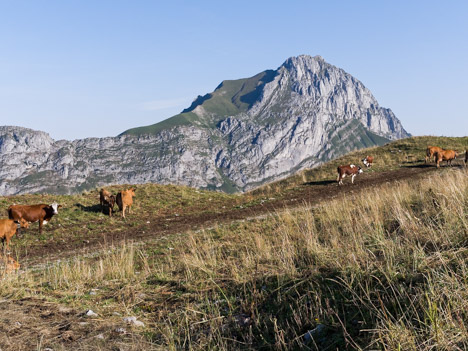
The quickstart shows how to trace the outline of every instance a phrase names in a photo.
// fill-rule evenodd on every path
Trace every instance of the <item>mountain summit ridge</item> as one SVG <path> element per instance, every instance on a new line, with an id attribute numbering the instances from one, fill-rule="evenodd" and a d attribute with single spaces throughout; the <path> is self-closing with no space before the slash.
<path id="1" fill-rule="evenodd" d="M 54 141 L 48 134 L 15 127 L 0 127 L 0 195 L 30 192 L 71 193 L 108 184 L 157 182 L 165 184 L 170 183 L 230 191 L 242 191 L 285 176 L 305 167 L 312 167 L 355 149 L 377 145 L 393 140 L 409 136 L 391 110 L 381 107 L 368 89 L 358 80 L 343 70 L 328 63 L 320 56 L 301 55 L 289 58 L 276 70 L 267 70 L 248 78 L 223 81 L 213 92 L 196 98 L 190 106 L 179 114 L 153 125 L 130 129 L 115 137 L 86 139 L 71 141 Z M 46 151 L 38 155 L 38 147 Z"/>

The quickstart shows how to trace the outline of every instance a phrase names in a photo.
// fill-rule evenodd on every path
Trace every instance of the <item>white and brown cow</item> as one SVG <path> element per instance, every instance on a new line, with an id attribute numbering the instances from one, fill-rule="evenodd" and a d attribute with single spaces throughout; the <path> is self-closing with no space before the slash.
<path id="1" fill-rule="evenodd" d="M 362 167 L 351 164 L 349 165 L 342 165 L 337 167 L 338 176 L 337 180 L 339 185 L 343 185 L 343 179 L 347 176 L 351 176 L 351 180 L 353 184 L 354 183 L 354 179 L 356 175 L 363 173 Z"/>
<path id="2" fill-rule="evenodd" d="M 55 202 L 50 205 L 45 204 L 29 205 L 11 205 L 8 209 L 8 214 L 9 218 L 19 223 L 23 223 L 25 221 L 30 223 L 39 222 L 39 232 L 42 233 L 42 227 L 50 221 L 53 216 L 58 213 L 58 208 L 63 207 Z"/>
<path id="3" fill-rule="evenodd" d="M 374 158 L 372 157 L 374 156 L 367 156 L 363 159 L 362 160 L 363 164 L 367 167 L 371 167 L 373 163 Z"/>

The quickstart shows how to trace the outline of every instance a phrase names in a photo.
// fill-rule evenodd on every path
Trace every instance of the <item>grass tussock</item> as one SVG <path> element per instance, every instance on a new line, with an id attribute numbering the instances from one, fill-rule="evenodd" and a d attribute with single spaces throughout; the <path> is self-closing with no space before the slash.
<path id="1" fill-rule="evenodd" d="M 466 169 L 442 169 L 422 180 L 396 182 L 319 203 L 281 210 L 262 218 L 217 226 L 213 229 L 174 234 L 140 246 L 129 243 L 118 247 L 105 247 L 90 257 L 80 256 L 6 275 L 0 286 L 0 294 L 6 298 L 17 299 L 33 296 L 55 303 L 69 305 L 81 311 L 92 308 L 102 320 L 116 321 L 115 313 L 137 316 L 146 326 L 132 334 L 139 346 L 129 339 L 118 339 L 118 344 L 134 349 L 205 350 L 259 349 L 362 350 L 463 350 L 468 348 L 468 182 Z M 65 205 L 62 214 L 53 220 L 55 231 L 39 236 L 28 235 L 17 241 L 20 252 L 31 250 L 31 244 L 41 241 L 65 240 L 82 242 L 86 235 L 133 228 L 140 222 L 153 221 L 156 216 L 201 215 L 228 207 L 234 208 L 258 202 L 265 192 L 273 192 L 278 197 L 300 184 L 335 176 L 332 163 L 241 196 L 234 196 L 179 187 L 157 186 L 140 187 L 136 214 L 127 222 L 116 216 L 111 219 L 101 213 L 96 203 L 97 191 L 60 199 Z M 371 172 L 413 165 L 411 158 L 415 155 L 417 166 L 421 166 L 425 148 L 434 138 L 413 138 L 390 144 L 372 154 L 377 158 Z M 94 341 L 92 332 L 87 345 L 76 349 L 106 349 L 107 343 Z M 40 345 L 59 349 L 62 344 L 51 338 Z M 446 139 L 440 146 L 456 148 L 460 140 Z M 335 162 L 350 163 L 359 156 L 355 153 Z M 33 195 L 21 201 L 39 201 L 41 196 Z M 99 330 L 109 343 L 111 336 Z M 16 198 L 1 199 L 5 205 Z"/>
<path id="2" fill-rule="evenodd" d="M 2 296 L 17 296 L 33 295 L 83 308 L 91 308 L 105 318 L 110 318 L 114 312 L 136 315 L 147 323 L 143 332 L 146 348 L 183 349 L 270 349 L 285 350 L 301 348 L 315 350 L 340 349 L 373 350 L 463 350 L 468 348 L 468 265 L 468 181 L 465 170 L 433 174 L 429 179 L 383 186 L 354 196 L 344 196 L 316 207 L 304 206 L 296 210 L 285 210 L 262 219 L 235 223 L 230 226 L 176 236 L 155 244 L 137 248 L 133 244 L 102 251 L 98 257 L 76 258 L 43 268 L 5 277 L 0 288 Z"/>
<path id="3" fill-rule="evenodd" d="M 169 318 L 173 327 L 165 330 L 166 342 L 176 348 L 182 347 L 189 340 L 192 348 L 262 348 L 289 349 L 296 348 L 325 349 L 450 350 L 467 348 L 468 296 L 467 276 L 468 240 L 467 202 L 468 184 L 465 172 L 436 175 L 425 181 L 388 186 L 354 197 L 345 197 L 318 207 L 278 213 L 273 218 L 190 235 L 173 253 L 178 259 L 165 262 L 164 272 L 187 292 L 183 307 Z M 307 337 L 309 331 L 317 330 L 318 325 L 321 331 L 311 338 Z"/>

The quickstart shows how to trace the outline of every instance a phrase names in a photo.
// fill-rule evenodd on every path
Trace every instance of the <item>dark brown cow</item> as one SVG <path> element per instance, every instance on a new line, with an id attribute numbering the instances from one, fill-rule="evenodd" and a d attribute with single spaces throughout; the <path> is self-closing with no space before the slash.
<path id="1" fill-rule="evenodd" d="M 438 152 L 443 151 L 443 149 L 439 147 L 435 146 L 428 146 L 426 150 L 426 152 L 425 163 L 426 163 L 432 159 L 434 156 L 434 162 L 436 162 L 435 154 Z"/>
<path id="2" fill-rule="evenodd" d="M 135 192 L 136 188 L 129 188 L 131 189 L 121 191 L 118 193 L 116 198 L 116 202 L 119 208 L 122 212 L 122 217 L 126 218 L 125 217 L 125 213 L 127 207 L 128 209 L 130 214 L 131 212 L 131 207 L 133 203 L 133 196 L 135 196 Z"/>
<path id="3" fill-rule="evenodd" d="M 102 212 L 104 213 L 104 206 L 107 206 L 109 209 L 109 216 L 111 217 L 114 210 L 114 205 L 115 207 L 116 200 L 115 196 L 104 189 L 101 189 L 100 194 L 100 204 Z"/>
<path id="4" fill-rule="evenodd" d="M 0 219 L 0 239 L 2 240 L 4 247 L 6 241 L 6 249 L 9 250 L 9 243 L 12 237 L 16 234 L 18 226 L 13 220 L 9 219 Z M 27 228 L 29 224 L 25 223 L 23 227 Z M 22 224 L 23 226 L 23 221 Z"/>
<path id="5" fill-rule="evenodd" d="M 366 158 L 362 159 L 362 161 L 366 167 L 371 167 L 373 163 L 374 158 L 372 157 L 374 156 L 366 156 Z"/>
<path id="6" fill-rule="evenodd" d="M 50 205 L 45 204 L 29 205 L 12 205 L 8 208 L 8 212 L 9 218 L 17 222 L 25 221 L 30 223 L 39 222 L 39 232 L 42 233 L 42 227 L 50 221 L 53 216 L 58 213 L 58 209 L 63 207 L 55 202 Z"/>
<path id="7" fill-rule="evenodd" d="M 343 185 L 343 177 L 344 179 L 347 175 L 351 176 L 352 182 L 353 183 L 354 183 L 354 179 L 356 175 L 363 173 L 362 167 L 351 164 L 349 165 L 342 165 L 337 167 L 338 176 L 337 180 L 339 185 Z"/>
<path id="8" fill-rule="evenodd" d="M 456 151 L 452 150 L 444 150 L 437 152 L 435 155 L 437 166 L 438 167 L 440 167 L 440 163 L 441 161 L 445 161 L 448 163 L 446 164 L 452 166 L 452 162 L 458 155 L 458 153 Z"/>

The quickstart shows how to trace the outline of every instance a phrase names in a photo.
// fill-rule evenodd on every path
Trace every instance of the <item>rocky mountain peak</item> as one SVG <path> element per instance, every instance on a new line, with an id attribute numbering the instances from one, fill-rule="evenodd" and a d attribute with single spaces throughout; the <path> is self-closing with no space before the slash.
<path id="1" fill-rule="evenodd" d="M 132 129 L 114 138 L 92 138 L 72 141 L 55 141 L 46 133 L 15 127 L 0 127 L 0 194 L 35 192 L 70 193 L 109 184 L 157 182 L 165 184 L 169 183 L 229 191 L 245 190 L 288 175 L 306 167 L 312 167 L 355 149 L 383 144 L 388 141 L 409 136 L 391 110 L 381 107 L 368 89 L 358 80 L 343 70 L 328 63 L 320 56 L 301 55 L 287 59 L 277 70 L 267 70 L 249 78 L 223 81 L 213 92 L 196 98 L 192 105 L 177 115 L 154 125 Z"/>

